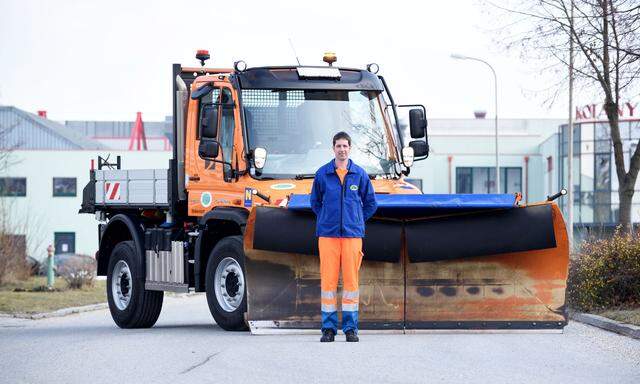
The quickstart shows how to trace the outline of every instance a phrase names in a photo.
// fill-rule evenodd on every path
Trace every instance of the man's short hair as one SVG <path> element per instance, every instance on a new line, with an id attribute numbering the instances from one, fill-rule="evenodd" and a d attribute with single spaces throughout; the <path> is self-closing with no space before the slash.
<path id="1" fill-rule="evenodd" d="M 346 132 L 342 131 L 337 133 L 333 136 L 333 146 L 335 146 L 337 140 L 343 139 L 348 141 L 349 146 L 351 146 L 351 137 Z"/>

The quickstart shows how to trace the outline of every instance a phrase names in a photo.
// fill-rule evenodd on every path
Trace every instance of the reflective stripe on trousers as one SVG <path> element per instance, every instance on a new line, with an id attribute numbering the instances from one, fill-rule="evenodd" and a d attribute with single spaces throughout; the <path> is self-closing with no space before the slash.
<path id="1" fill-rule="evenodd" d="M 337 302 L 336 291 L 321 291 L 321 312 L 335 312 L 336 310 Z"/>

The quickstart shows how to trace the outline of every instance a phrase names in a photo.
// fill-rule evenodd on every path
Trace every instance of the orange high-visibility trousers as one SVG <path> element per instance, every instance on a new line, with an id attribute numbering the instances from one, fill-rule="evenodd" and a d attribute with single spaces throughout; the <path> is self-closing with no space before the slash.
<path id="1" fill-rule="evenodd" d="M 359 270 L 363 255 L 361 238 L 339 238 L 319 237 L 319 243 L 321 286 L 321 299 L 322 329 L 332 329 L 336 331 L 338 326 L 337 309 L 337 289 L 340 271 L 342 270 L 343 289 L 342 294 L 342 327 L 343 331 L 358 329 L 359 279 Z"/>

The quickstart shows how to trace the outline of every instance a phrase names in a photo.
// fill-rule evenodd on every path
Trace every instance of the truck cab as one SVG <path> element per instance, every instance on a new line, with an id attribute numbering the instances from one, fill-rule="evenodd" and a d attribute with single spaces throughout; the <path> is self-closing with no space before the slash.
<path id="1" fill-rule="evenodd" d="M 200 69 L 194 72 L 199 74 L 191 83 L 185 123 L 185 186 L 188 196 L 188 216 L 201 216 L 212 209 L 220 206 L 250 208 L 254 205 L 280 205 L 291 193 L 309 193 L 315 171 L 331 159 L 331 138 L 336 132 L 345 131 L 353 138 L 351 159 L 366 170 L 374 182 L 374 186 L 387 192 L 403 174 L 407 174 L 413 159 L 425 159 L 428 153 L 424 107 L 413 109 L 413 137 L 417 139 L 403 146 L 406 139 L 399 130 L 399 125 L 395 120 L 396 107 L 389 104 L 385 97 L 390 97 L 382 78 L 366 70 L 330 67 L 265 67 L 240 70 L 218 70 Z M 177 73 L 191 76 L 193 68 Z"/>

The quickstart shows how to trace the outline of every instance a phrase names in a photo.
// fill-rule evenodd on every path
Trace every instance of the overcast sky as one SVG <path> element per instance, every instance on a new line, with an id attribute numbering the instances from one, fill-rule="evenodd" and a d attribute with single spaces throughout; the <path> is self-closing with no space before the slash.
<path id="1" fill-rule="evenodd" d="M 295 64 L 295 58 L 289 43 L 291 39 L 303 64 L 322 64 L 322 54 L 327 50 L 336 51 L 340 66 L 362 67 L 371 62 L 378 63 L 398 103 L 424 103 L 431 118 L 470 118 L 475 110 L 486 110 L 493 117 L 493 81 L 488 68 L 477 62 L 453 60 L 449 56 L 454 52 L 483 58 L 491 63 L 498 73 L 499 117 L 566 117 L 567 103 L 562 99 L 551 110 L 541 105 L 543 97 L 534 92 L 545 87 L 545 78 L 519 60 L 516 53 L 509 54 L 498 47 L 487 28 L 505 21 L 492 19 L 477 1 L 332 1 L 178 1 L 0 0 L 0 105 L 13 105 L 32 112 L 43 108 L 54 120 L 86 120 L 135 119 L 135 111 L 142 111 L 145 120 L 158 120 L 171 113 L 171 63 L 194 65 L 196 49 L 209 49 L 212 55 L 211 66 L 231 66 L 234 60 L 244 59 L 250 66 Z M 586 105 L 594 100 L 577 100 Z"/>

